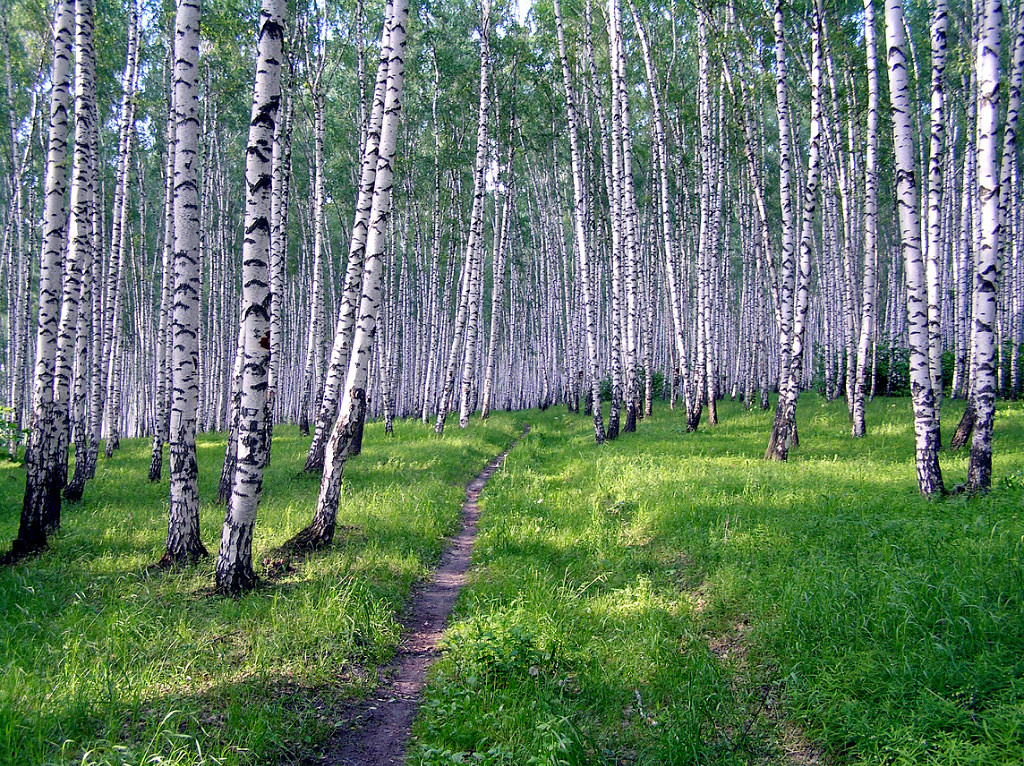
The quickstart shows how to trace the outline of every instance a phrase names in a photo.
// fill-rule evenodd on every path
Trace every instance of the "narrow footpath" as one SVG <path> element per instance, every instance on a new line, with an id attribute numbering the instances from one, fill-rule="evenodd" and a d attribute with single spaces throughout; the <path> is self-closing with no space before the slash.
<path id="1" fill-rule="evenodd" d="M 466 582 L 479 516 L 478 499 L 487 482 L 517 442 L 518 438 L 467 484 L 460 531 L 452 540 L 428 581 L 415 589 L 400 620 L 404 636 L 394 659 L 381 672 L 386 681 L 368 698 L 350 710 L 350 727 L 340 730 L 330 743 L 328 752 L 316 763 L 326 766 L 387 766 L 403 763 L 414 717 L 419 704 L 427 670 L 438 655 L 438 646 L 459 593 Z M 523 436 L 530 431 L 526 425 Z"/>

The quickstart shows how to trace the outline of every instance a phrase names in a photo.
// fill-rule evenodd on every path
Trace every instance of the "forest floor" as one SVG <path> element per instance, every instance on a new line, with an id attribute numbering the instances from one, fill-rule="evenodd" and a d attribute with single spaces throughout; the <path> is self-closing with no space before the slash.
<path id="1" fill-rule="evenodd" d="M 166 528 L 166 483 L 147 483 L 148 444 L 132 440 L 100 468 L 82 503 L 66 507 L 62 529 L 45 554 L 0 572 L 0 763 L 91 766 L 310 763 L 334 751 L 360 711 L 377 706 L 387 669 L 402 661 L 403 605 L 412 604 L 459 528 L 466 483 L 532 424 L 483 491 L 471 567 L 423 689 L 406 754 L 407 764 L 553 764 L 995 764 L 1024 762 L 1024 415 L 1019 403 L 1001 403 L 996 422 L 993 492 L 924 501 L 916 493 L 910 401 L 878 399 L 868 409 L 869 436 L 852 441 L 843 403 L 806 395 L 799 402 L 800 444 L 786 465 L 761 460 L 772 414 L 723 401 L 718 426 L 685 433 L 683 413 L 660 404 L 637 432 L 597 448 L 589 419 L 554 407 L 545 412 L 501 413 L 438 437 L 417 422 L 397 422 L 394 439 L 369 424 L 362 455 L 348 464 L 335 546 L 299 562 L 268 555 L 309 521 L 319 479 L 300 472 L 308 439 L 287 427 L 277 428 L 254 545 L 265 566 L 261 588 L 239 600 L 211 595 L 212 560 L 171 573 L 146 574 L 161 552 Z M 199 437 L 203 540 L 214 550 L 224 511 L 213 502 L 224 443 L 217 434 Z M 14 538 L 25 477 L 20 465 L 0 463 L 0 540 Z M 964 481 L 966 454 L 942 453 L 947 486 Z M 944 404 L 945 439 L 953 432 L 962 404 Z"/>

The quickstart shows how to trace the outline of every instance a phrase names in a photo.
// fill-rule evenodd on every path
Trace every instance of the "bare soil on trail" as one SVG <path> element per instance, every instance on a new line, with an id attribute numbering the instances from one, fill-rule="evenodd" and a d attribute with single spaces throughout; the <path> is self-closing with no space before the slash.
<path id="1" fill-rule="evenodd" d="M 327 744 L 323 755 L 318 758 L 307 758 L 301 763 L 319 766 L 389 766 L 403 763 L 414 717 L 419 704 L 427 670 L 439 653 L 438 646 L 459 593 L 466 582 L 479 514 L 477 502 L 482 490 L 516 443 L 518 438 L 467 484 L 460 531 L 451 541 L 430 578 L 414 590 L 400 619 L 404 637 L 393 660 L 381 672 L 384 681 L 369 698 L 355 703 L 340 713 L 347 718 L 348 726 L 339 729 Z"/>

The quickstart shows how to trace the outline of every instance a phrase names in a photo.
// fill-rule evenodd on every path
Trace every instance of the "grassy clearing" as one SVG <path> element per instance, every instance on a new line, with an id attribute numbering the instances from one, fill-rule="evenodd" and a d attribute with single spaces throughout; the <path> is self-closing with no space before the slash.
<path id="1" fill-rule="evenodd" d="M 639 432 L 597 449 L 587 420 L 558 411 L 504 415 L 438 439 L 414 423 L 397 423 L 394 441 L 369 426 L 364 454 L 348 466 L 339 524 L 350 525 L 332 549 L 277 577 L 237 602 L 208 595 L 213 563 L 147 578 L 142 570 L 161 555 L 166 523 L 166 485 L 147 484 L 148 445 L 133 441 L 102 467 L 83 504 L 67 509 L 64 529 L 44 556 L 0 573 L 0 764 L 265 764 L 314 749 L 331 734 L 346 701 L 376 686 L 375 669 L 393 653 L 398 631 L 391 616 L 456 527 L 464 483 L 529 423 L 533 426 L 483 492 L 474 582 L 464 593 L 417 725 L 413 764 L 782 764 L 796 725 L 837 763 L 998 764 L 1024 760 L 1024 410 L 1003 404 L 997 420 L 994 491 L 986 497 L 922 501 L 915 490 L 909 401 L 877 399 L 869 410 L 869 437 L 851 441 L 843 405 L 807 396 L 800 403 L 801 446 L 785 466 L 761 461 L 771 415 L 724 402 L 718 428 L 685 434 L 682 413 L 659 409 Z M 255 545 L 257 552 L 273 549 L 309 521 L 318 481 L 299 473 L 307 440 L 279 428 Z M 14 538 L 24 478 L 20 468 L 0 462 L 0 541 Z M 213 437 L 200 439 L 201 497 L 214 498 L 223 442 Z M 215 549 L 223 511 L 204 505 L 204 541 Z M 967 456 L 945 454 L 942 461 L 948 485 L 964 480 Z M 952 401 L 946 405 L 947 439 L 960 413 Z"/>
<path id="2" fill-rule="evenodd" d="M 519 417 L 499 414 L 465 432 L 451 428 L 441 441 L 415 423 L 397 423 L 395 438 L 387 441 L 377 423 L 367 428 L 363 455 L 349 463 L 338 522 L 342 525 L 334 547 L 266 583 L 261 589 L 237 601 L 211 596 L 213 558 L 189 569 L 147 577 L 142 572 L 160 557 L 166 533 L 167 485 L 147 483 L 148 443 L 130 440 L 111 461 L 104 461 L 82 504 L 65 508 L 63 529 L 43 556 L 0 572 L 0 762 L 6 766 L 46 764 L 219 764 L 268 763 L 324 741 L 336 724 L 337 705 L 376 686 L 375 668 L 392 655 L 399 632 L 391 616 L 442 549 L 444 536 L 456 530 L 464 483 L 519 432 Z M 319 478 L 299 473 L 308 443 L 294 429 L 278 428 L 253 548 L 258 554 L 281 544 L 310 520 Z M 223 450 L 223 437 L 209 436 L 199 440 L 203 540 L 215 555 L 224 511 L 213 503 Z M 14 538 L 25 480 L 21 467 L 0 462 L 0 542 Z"/>
<path id="3" fill-rule="evenodd" d="M 785 750 L 804 734 L 837 763 L 936 764 L 1024 763 L 1024 463 L 1024 415 L 1019 404 L 1001 406 L 997 421 L 993 492 L 984 497 L 924 501 L 916 493 L 909 400 L 876 400 L 869 410 L 869 437 L 850 440 L 844 405 L 806 396 L 800 402 L 801 445 L 784 465 L 761 461 L 771 416 L 725 403 L 718 428 L 685 434 L 682 413 L 661 410 L 634 435 L 597 449 L 587 421 L 554 412 L 531 414 L 532 434 L 513 451 L 484 494 L 475 581 L 456 606 L 462 619 L 450 629 L 447 650 L 432 676 L 412 763 L 563 764 L 606 763 L 693 764 L 786 763 Z M 942 455 L 947 485 L 965 480 L 966 454 Z M 946 405 L 947 439 L 960 415 L 958 402 Z"/>

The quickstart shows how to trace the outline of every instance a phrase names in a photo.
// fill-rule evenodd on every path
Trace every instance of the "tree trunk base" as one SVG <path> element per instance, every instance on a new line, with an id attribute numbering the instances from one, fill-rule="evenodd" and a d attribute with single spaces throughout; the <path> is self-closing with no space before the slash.
<path id="1" fill-rule="evenodd" d="M 332 545 L 334 534 L 334 528 L 332 524 L 329 528 L 313 523 L 301 530 L 283 544 L 279 550 L 283 552 L 296 553 L 308 553 L 324 549 Z"/>
<path id="2" fill-rule="evenodd" d="M 38 541 L 24 541 L 20 539 L 15 539 L 12 543 L 11 550 L 0 556 L 0 566 L 12 566 L 24 560 L 40 554 L 48 548 L 48 544 L 45 539 Z"/>
<path id="3" fill-rule="evenodd" d="M 197 550 L 193 550 L 178 554 L 172 554 L 167 551 L 159 561 L 147 568 L 147 571 L 167 570 L 183 568 L 195 564 L 209 556 L 208 552 L 203 545 Z"/>

